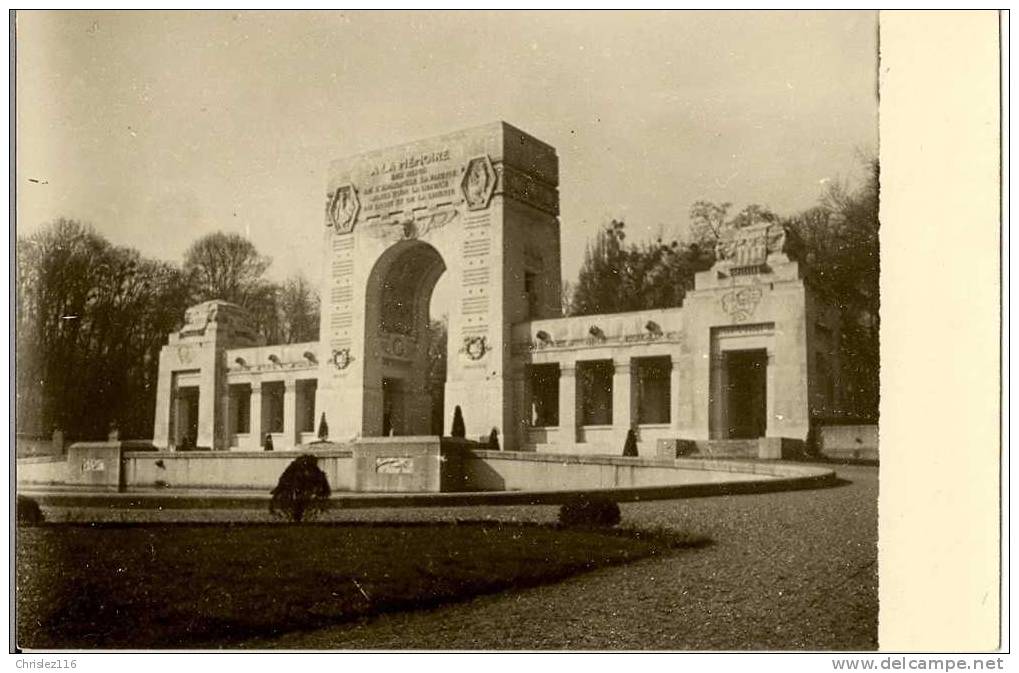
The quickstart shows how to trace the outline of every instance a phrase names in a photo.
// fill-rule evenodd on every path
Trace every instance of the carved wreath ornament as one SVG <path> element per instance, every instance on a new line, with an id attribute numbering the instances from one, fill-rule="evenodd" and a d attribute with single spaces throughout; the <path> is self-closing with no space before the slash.
<path id="1" fill-rule="evenodd" d="M 751 317 L 762 297 L 763 293 L 761 289 L 756 287 L 745 287 L 732 290 L 723 296 L 721 301 L 723 311 L 729 315 L 734 322 L 743 322 Z"/>
<path id="2" fill-rule="evenodd" d="M 488 350 L 487 339 L 485 336 L 472 336 L 470 337 L 464 337 L 464 346 L 461 352 L 465 352 L 468 358 L 475 361 L 482 359 Z"/>
<path id="3" fill-rule="evenodd" d="M 345 349 L 333 350 L 330 360 L 337 369 L 342 370 L 347 368 L 350 364 L 353 358 L 350 354 L 350 348 L 343 348 Z"/>

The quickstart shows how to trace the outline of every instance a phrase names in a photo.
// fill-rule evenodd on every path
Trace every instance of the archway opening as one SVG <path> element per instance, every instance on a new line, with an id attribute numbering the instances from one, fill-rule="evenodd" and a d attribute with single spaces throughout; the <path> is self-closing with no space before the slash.
<path id="1" fill-rule="evenodd" d="M 432 319 L 433 292 L 446 267 L 435 247 L 419 241 L 402 241 L 394 245 L 379 258 L 369 278 L 366 312 L 366 349 L 364 435 L 371 436 L 441 434 L 447 334 L 443 323 Z"/>

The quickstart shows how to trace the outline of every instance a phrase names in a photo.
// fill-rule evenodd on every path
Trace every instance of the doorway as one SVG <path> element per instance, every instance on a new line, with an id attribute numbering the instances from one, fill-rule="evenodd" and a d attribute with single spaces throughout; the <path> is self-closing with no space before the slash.
<path id="1" fill-rule="evenodd" d="M 174 415 L 174 427 L 173 432 L 174 444 L 175 448 L 192 449 L 196 447 L 198 439 L 199 401 L 199 386 L 181 386 L 176 389 L 176 399 L 173 407 Z"/>
<path id="2" fill-rule="evenodd" d="M 725 353 L 726 382 L 727 434 L 729 439 L 752 439 L 765 436 L 767 424 L 767 351 L 763 349 L 729 351 Z"/>
<path id="3" fill-rule="evenodd" d="M 403 383 L 399 378 L 383 378 L 382 386 L 383 396 L 383 417 L 382 424 L 383 436 L 405 435 L 404 428 L 405 404 Z"/>
<path id="4" fill-rule="evenodd" d="M 391 246 L 377 261 L 369 276 L 366 292 L 364 377 L 367 400 L 363 410 L 362 431 L 363 436 L 426 435 L 437 426 L 441 431 L 441 395 L 435 395 L 436 388 L 444 388 L 447 332 L 443 325 L 430 321 L 430 306 L 435 285 L 445 270 L 445 264 L 434 246 L 415 240 L 403 240 Z"/>

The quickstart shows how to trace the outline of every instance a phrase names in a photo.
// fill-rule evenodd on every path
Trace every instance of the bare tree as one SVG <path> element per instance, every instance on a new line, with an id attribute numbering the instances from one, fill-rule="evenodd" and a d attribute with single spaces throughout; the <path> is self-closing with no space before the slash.
<path id="1" fill-rule="evenodd" d="M 252 303 L 263 299 L 266 291 L 263 276 L 271 263 L 271 259 L 259 253 L 252 242 L 240 235 L 218 232 L 204 236 L 190 246 L 185 255 L 183 269 L 190 282 L 194 300 L 198 302 L 214 299 L 220 299 L 250 308 Z"/>
<path id="2" fill-rule="evenodd" d="M 187 302 L 187 292 L 179 270 L 168 264 L 142 258 L 135 250 L 112 246 L 88 226 L 72 220 L 61 219 L 29 238 L 19 238 L 17 247 L 16 348 L 17 422 L 21 430 L 45 433 L 59 427 L 73 437 L 103 437 L 111 424 L 136 437 L 150 436 L 159 353 L 168 332 L 177 327 Z"/>
<path id="3" fill-rule="evenodd" d="M 286 343 L 292 343 L 318 340 L 320 302 L 318 294 L 313 286 L 301 275 L 296 275 L 287 279 L 279 288 L 276 299 L 280 328 L 280 338 Z"/>

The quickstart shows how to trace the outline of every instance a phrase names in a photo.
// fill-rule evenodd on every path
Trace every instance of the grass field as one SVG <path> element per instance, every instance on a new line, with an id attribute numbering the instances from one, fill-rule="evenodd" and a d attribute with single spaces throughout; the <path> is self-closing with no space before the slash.
<path id="1" fill-rule="evenodd" d="M 702 546 L 705 538 L 666 539 L 659 536 L 562 529 L 546 526 L 487 523 L 466 524 L 314 525 L 50 525 L 17 531 L 17 645 L 26 648 L 216 648 L 251 638 L 320 627 L 387 612 L 435 606 L 507 589 L 540 585 L 587 570 L 651 556 L 673 546 Z"/>

